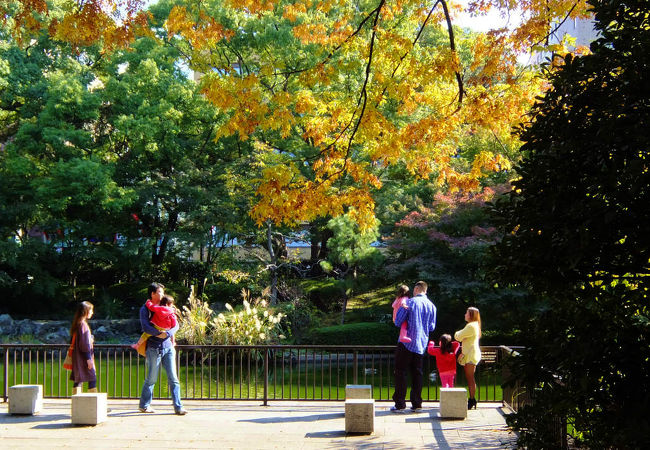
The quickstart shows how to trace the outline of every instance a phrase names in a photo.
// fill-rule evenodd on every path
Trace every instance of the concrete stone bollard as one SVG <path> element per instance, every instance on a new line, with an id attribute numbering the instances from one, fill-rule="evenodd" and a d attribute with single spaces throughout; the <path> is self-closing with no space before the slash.
<path id="1" fill-rule="evenodd" d="M 42 409 L 43 403 L 43 389 L 42 385 L 32 385 L 22 384 L 11 386 L 9 389 L 8 402 L 9 400 L 9 408 L 8 412 L 11 414 L 28 414 L 30 415 L 38 412 Z"/>
<path id="2" fill-rule="evenodd" d="M 72 424 L 85 425 L 94 425 L 106 421 L 107 417 L 107 393 L 82 393 L 72 396 L 71 413 L 71 420 Z"/>
<path id="3" fill-rule="evenodd" d="M 467 416 L 467 392 L 465 388 L 440 388 L 440 415 L 444 418 L 454 418 L 465 419 Z"/>
<path id="4" fill-rule="evenodd" d="M 371 385 L 358 385 L 348 384 L 345 388 L 345 399 L 372 399 L 372 389 Z"/>
<path id="5" fill-rule="evenodd" d="M 374 399 L 347 399 L 345 402 L 345 433 L 366 433 L 370 434 L 374 432 L 374 420 L 375 416 L 374 411 L 375 402 Z"/>

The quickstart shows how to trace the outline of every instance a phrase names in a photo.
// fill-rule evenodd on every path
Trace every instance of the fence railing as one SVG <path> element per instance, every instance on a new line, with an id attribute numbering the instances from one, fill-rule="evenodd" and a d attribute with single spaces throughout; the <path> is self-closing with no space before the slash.
<path id="1" fill-rule="evenodd" d="M 345 400 L 345 384 L 370 384 L 376 401 L 390 401 L 394 390 L 394 346 L 296 346 L 286 345 L 254 346 L 201 346 L 177 345 L 177 370 L 181 385 L 181 394 L 184 399 L 243 400 L 277 401 L 282 400 Z M 7 401 L 8 387 L 17 384 L 42 384 L 45 398 L 58 398 L 71 396 L 72 383 L 69 379 L 70 373 L 62 368 L 67 349 L 66 345 L 44 344 L 2 344 L 0 350 L 2 396 Z M 145 360 L 127 345 L 95 345 L 95 357 L 99 392 L 107 392 L 110 398 L 123 399 L 139 399 L 145 374 Z M 483 359 L 476 369 L 477 401 L 504 402 L 502 364 L 503 348 L 482 346 Z M 425 355 L 423 366 L 424 374 L 423 399 L 427 401 L 438 401 L 440 386 L 434 358 Z M 153 395 L 157 398 L 166 398 L 170 395 L 162 369 Z M 456 386 L 466 386 L 463 370 L 457 370 Z"/>
<path id="2" fill-rule="evenodd" d="M 520 354 L 514 348 L 500 345 L 499 352 L 501 356 L 503 383 L 504 381 L 503 392 L 503 403 L 511 409 L 516 412 L 520 410 L 524 406 L 531 403 L 531 390 L 524 385 L 518 377 L 514 376 L 511 372 L 510 366 L 506 363 L 508 358 L 516 357 Z"/>
<path id="3" fill-rule="evenodd" d="M 515 412 L 528 405 L 533 405 L 535 401 L 535 391 L 534 387 L 524 384 L 515 374 L 511 373 L 510 365 L 506 362 L 508 358 L 515 358 L 519 356 L 518 351 L 511 347 L 501 346 L 499 350 L 501 357 L 503 381 L 503 403 Z M 554 415 L 550 417 L 552 425 L 553 447 L 563 450 L 568 448 L 568 438 L 570 434 L 567 427 L 568 423 L 567 417 Z"/>

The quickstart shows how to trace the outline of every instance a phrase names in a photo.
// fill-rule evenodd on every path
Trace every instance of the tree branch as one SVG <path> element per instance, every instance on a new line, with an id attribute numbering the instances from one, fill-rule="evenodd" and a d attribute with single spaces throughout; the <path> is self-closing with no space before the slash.
<path id="1" fill-rule="evenodd" d="M 446 20 L 447 24 L 449 37 L 450 41 L 450 48 L 453 53 L 457 52 L 456 51 L 454 37 L 453 29 L 447 5 L 445 0 L 438 0 L 442 5 Z M 456 80 L 457 80 L 459 92 L 458 97 L 458 109 L 462 103 L 464 92 L 462 77 L 459 71 L 455 69 Z"/>
<path id="2" fill-rule="evenodd" d="M 576 7 L 578 3 L 576 1 L 566 15 L 558 25 L 551 31 L 541 39 L 537 42 L 531 46 L 531 48 L 536 46 L 540 44 L 545 41 L 548 46 L 548 38 L 556 32 L 566 21 L 570 16 L 572 12 Z"/>
<path id="3" fill-rule="evenodd" d="M 382 0 L 379 6 L 370 12 L 359 24 L 355 31 L 351 34 L 342 42 L 333 49 L 330 52 L 321 62 L 316 65 L 324 65 L 330 58 L 334 56 L 334 53 L 340 49 L 355 36 L 359 33 L 368 19 L 374 14 L 379 12 L 386 0 Z M 316 66 L 306 68 L 293 70 L 285 72 L 279 72 L 275 75 L 290 75 L 300 73 L 311 70 Z"/>

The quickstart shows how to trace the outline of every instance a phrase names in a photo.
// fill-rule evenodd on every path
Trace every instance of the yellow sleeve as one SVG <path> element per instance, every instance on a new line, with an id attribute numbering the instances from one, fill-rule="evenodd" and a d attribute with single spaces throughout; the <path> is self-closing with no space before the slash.
<path id="1" fill-rule="evenodd" d="M 455 340 L 460 341 L 470 338 L 474 336 L 475 332 L 474 328 L 468 323 L 462 330 L 457 331 L 454 335 Z"/>

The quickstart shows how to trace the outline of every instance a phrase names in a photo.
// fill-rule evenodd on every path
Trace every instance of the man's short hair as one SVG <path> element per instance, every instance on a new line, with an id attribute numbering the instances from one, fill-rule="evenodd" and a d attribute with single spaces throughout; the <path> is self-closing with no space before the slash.
<path id="1" fill-rule="evenodd" d="M 419 288 L 423 293 L 426 293 L 428 286 L 426 282 L 422 281 L 418 281 L 415 285 L 415 288 Z"/>
<path id="2" fill-rule="evenodd" d="M 157 292 L 157 290 L 161 288 L 165 289 L 164 288 L 164 284 L 154 282 L 150 284 L 148 288 L 148 298 L 151 299 L 152 292 L 153 293 Z"/>

